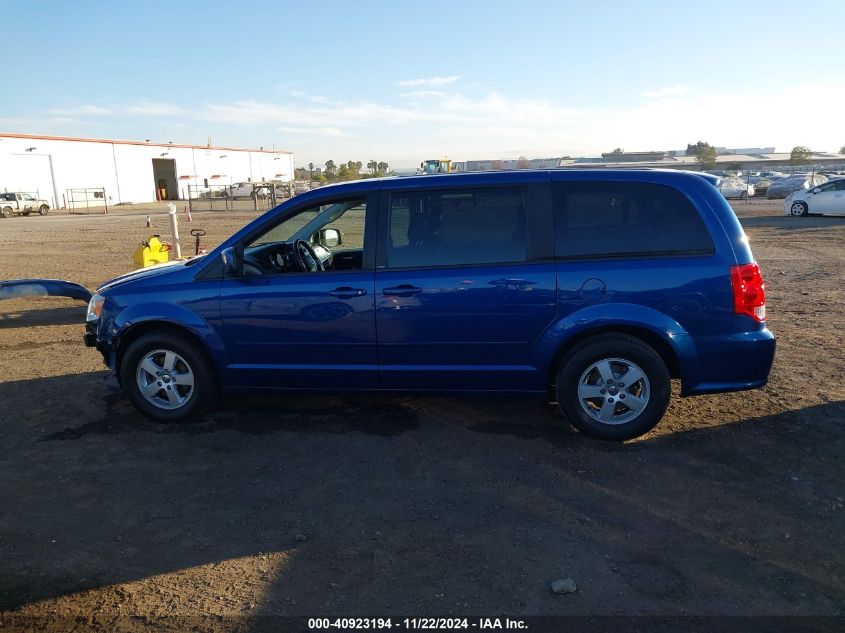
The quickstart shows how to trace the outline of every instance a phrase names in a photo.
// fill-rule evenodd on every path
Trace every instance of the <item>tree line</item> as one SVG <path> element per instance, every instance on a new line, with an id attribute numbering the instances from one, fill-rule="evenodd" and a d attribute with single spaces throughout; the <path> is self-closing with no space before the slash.
<path id="1" fill-rule="evenodd" d="M 702 170 L 707 170 L 711 169 L 715 166 L 717 154 L 716 149 L 708 143 L 703 141 L 699 141 L 694 144 L 688 144 L 686 151 L 687 155 L 695 156 L 700 165 Z M 790 155 L 790 164 L 795 165 L 805 164 L 811 159 L 813 152 L 809 147 L 803 146 L 796 146 L 792 148 Z M 845 153 L 845 146 L 839 149 L 841 153 Z"/>
<path id="2" fill-rule="evenodd" d="M 299 167 L 295 169 L 295 179 L 300 180 L 314 180 L 322 183 L 339 182 L 391 175 L 395 174 L 386 161 L 369 160 L 364 171 L 363 161 L 348 161 L 344 163 L 337 164 L 332 160 L 326 161 L 323 169 L 316 173 L 316 167 L 314 163 L 310 163 L 305 167 Z"/>

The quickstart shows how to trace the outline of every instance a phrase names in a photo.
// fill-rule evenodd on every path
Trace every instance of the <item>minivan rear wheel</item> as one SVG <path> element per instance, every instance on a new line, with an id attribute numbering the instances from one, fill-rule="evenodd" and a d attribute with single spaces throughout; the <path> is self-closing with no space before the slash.
<path id="1" fill-rule="evenodd" d="M 667 367 L 660 355 L 650 346 L 635 337 L 622 334 L 609 334 L 590 338 L 576 346 L 563 358 L 558 369 L 556 387 L 558 402 L 563 413 L 574 427 L 586 434 L 603 440 L 622 441 L 635 438 L 651 430 L 662 418 L 668 406 L 671 392 L 671 378 Z"/>
<path id="2" fill-rule="evenodd" d="M 193 419 L 205 412 L 214 400 L 214 377 L 206 355 L 193 343 L 166 330 L 145 334 L 130 344 L 123 356 L 120 369 L 121 385 L 132 403 L 140 412 L 155 420 L 165 422 L 177 422 Z"/>

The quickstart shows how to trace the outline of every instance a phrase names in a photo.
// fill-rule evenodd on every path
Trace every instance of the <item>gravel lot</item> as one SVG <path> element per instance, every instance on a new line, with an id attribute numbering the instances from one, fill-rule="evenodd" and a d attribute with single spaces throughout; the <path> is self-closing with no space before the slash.
<path id="1" fill-rule="evenodd" d="M 842 615 L 845 602 L 845 348 L 841 322 L 845 313 L 845 218 L 784 218 L 779 201 L 735 205 L 767 281 L 769 321 L 779 346 L 769 386 L 759 391 L 674 400 L 664 421 L 648 436 L 623 446 L 593 441 L 571 430 L 553 406 L 517 400 L 260 396 L 229 397 L 202 422 L 178 426 L 152 424 L 101 385 L 103 367 L 99 353 L 82 345 L 84 306 L 71 300 L 44 298 L 0 302 L 0 629 L 3 615 L 84 616 L 102 624 L 120 616 L 301 614 L 312 615 L 465 614 L 650 615 Z M 106 216 L 49 216 L 0 220 L 0 277 L 66 277 L 90 287 L 130 269 L 130 252 L 149 231 L 141 214 L 123 211 Z M 197 213 L 188 228 L 205 228 L 213 245 L 257 214 Z M 575 580 L 577 592 L 556 596 L 549 586 L 561 577 Z M 166 216 L 154 215 L 154 229 L 166 233 Z"/>

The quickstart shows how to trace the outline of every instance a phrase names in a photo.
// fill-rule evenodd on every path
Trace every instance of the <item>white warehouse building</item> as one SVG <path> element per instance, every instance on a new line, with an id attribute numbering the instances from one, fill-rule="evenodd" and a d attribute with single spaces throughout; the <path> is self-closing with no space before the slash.
<path id="1" fill-rule="evenodd" d="M 0 133 L 0 192 L 28 192 L 50 202 L 52 208 L 68 208 L 70 197 L 89 195 L 81 190 L 103 189 L 108 204 L 185 199 L 190 195 L 195 196 L 200 187 L 220 188 L 237 182 L 291 181 L 294 173 L 294 156 L 290 151 L 189 145 L 119 140 L 63 137 L 9 133 Z"/>

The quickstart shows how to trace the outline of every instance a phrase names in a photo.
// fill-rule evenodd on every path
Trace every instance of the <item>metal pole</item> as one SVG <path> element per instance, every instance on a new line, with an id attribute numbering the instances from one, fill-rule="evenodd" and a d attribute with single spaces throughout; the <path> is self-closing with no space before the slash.
<path id="1" fill-rule="evenodd" d="M 176 206 L 171 201 L 168 204 L 170 219 L 172 240 L 176 255 L 176 259 L 181 259 L 181 249 L 179 241 L 178 224 L 178 220 Z"/>
<path id="2" fill-rule="evenodd" d="M 115 177 L 115 182 L 117 191 L 118 199 L 118 203 L 122 202 L 121 198 L 121 194 L 119 184 L 119 179 L 116 158 L 114 143 L 110 144 L 112 146 L 113 162 Z"/>
<path id="3" fill-rule="evenodd" d="M 58 193 L 53 166 L 52 155 L 48 153 L 48 161 L 51 173 L 51 177 L 53 190 L 54 200 L 54 209 L 58 204 Z"/>
<path id="4" fill-rule="evenodd" d="M 750 185 L 750 171 L 747 172 L 746 185 L 746 203 L 750 203 L 749 189 Z"/>

